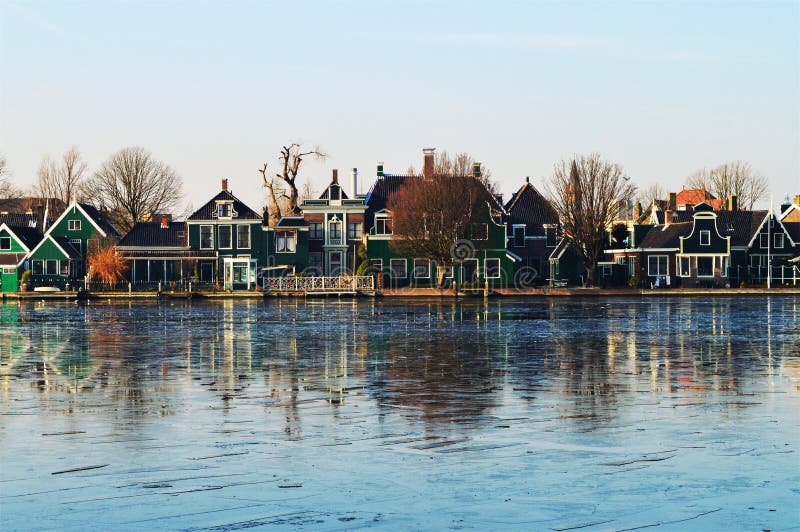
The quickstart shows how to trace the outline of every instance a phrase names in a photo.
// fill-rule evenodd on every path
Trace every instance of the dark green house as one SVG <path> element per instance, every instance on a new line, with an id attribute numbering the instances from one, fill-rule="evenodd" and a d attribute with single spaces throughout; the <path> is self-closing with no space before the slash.
<path id="1" fill-rule="evenodd" d="M 28 255 L 28 260 L 32 274 L 31 281 L 34 287 L 55 287 L 63 289 L 68 285 L 74 285 L 82 279 L 84 268 L 84 258 L 69 238 L 58 236 L 48 232 Z"/>
<path id="2" fill-rule="evenodd" d="M 0 267 L 2 267 L 2 274 L 0 278 L 0 289 L 4 292 L 16 292 L 19 287 L 19 282 L 23 273 L 28 267 L 27 257 L 30 252 L 42 239 L 42 234 L 36 228 L 9 226 L 4 223 L 0 225 Z"/>

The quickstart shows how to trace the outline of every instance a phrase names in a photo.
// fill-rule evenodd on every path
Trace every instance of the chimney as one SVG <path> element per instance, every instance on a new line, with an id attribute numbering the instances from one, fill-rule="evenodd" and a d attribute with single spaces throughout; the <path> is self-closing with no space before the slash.
<path id="1" fill-rule="evenodd" d="M 673 220 L 673 211 L 669 209 L 667 209 L 664 213 L 664 223 L 665 225 L 669 225 Z"/>
<path id="2" fill-rule="evenodd" d="M 222 184 L 221 184 L 223 192 L 228 190 L 228 179 L 226 178 L 224 179 L 222 179 Z"/>
<path id="3" fill-rule="evenodd" d="M 738 204 L 737 197 L 734 193 L 728 197 L 727 205 L 727 209 L 730 211 L 734 211 L 738 210 Z"/>
<path id="4" fill-rule="evenodd" d="M 634 220 L 638 220 L 642 215 L 642 206 L 640 202 L 636 202 L 633 208 L 633 216 Z"/>
<path id="5" fill-rule="evenodd" d="M 800 206 L 800 195 L 795 195 L 793 198 L 792 203 L 795 205 Z"/>
<path id="6" fill-rule="evenodd" d="M 676 203 L 676 198 L 677 194 L 673 192 L 670 192 L 668 196 L 668 205 L 667 209 L 671 210 L 675 210 L 677 206 Z"/>
<path id="7" fill-rule="evenodd" d="M 44 222 L 44 217 L 45 207 L 41 203 L 36 205 L 36 223 L 35 227 L 38 232 L 43 232 Z"/>
<path id="8" fill-rule="evenodd" d="M 530 177 L 528 176 L 526 176 L 525 181 L 526 183 L 530 183 Z"/>
<path id="9" fill-rule="evenodd" d="M 338 169 L 333 169 L 332 172 L 332 182 L 338 184 Z"/>
<path id="10" fill-rule="evenodd" d="M 429 178 L 433 177 L 435 164 L 435 148 L 423 148 L 423 177 Z"/>
<path id="11" fill-rule="evenodd" d="M 357 187 L 358 183 L 357 179 L 358 177 L 358 172 L 357 168 L 353 168 L 351 172 L 351 183 L 352 197 L 355 199 L 358 193 L 358 189 Z"/>
<path id="12" fill-rule="evenodd" d="M 378 162 L 377 165 L 376 176 L 379 177 L 383 177 L 384 175 L 384 166 L 383 162 Z"/>
<path id="13" fill-rule="evenodd" d="M 481 171 L 481 163 L 477 162 L 475 162 L 474 161 L 472 170 L 473 174 L 473 178 L 480 179 L 482 174 Z"/>
<path id="14" fill-rule="evenodd" d="M 161 220 L 161 229 L 167 229 L 169 226 L 169 219 L 167 215 L 162 215 Z"/>

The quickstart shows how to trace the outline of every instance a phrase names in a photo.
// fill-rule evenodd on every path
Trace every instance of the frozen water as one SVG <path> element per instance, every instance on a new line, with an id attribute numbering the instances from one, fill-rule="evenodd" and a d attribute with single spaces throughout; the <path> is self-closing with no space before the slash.
<path id="1" fill-rule="evenodd" d="M 334 530 L 371 527 L 380 529 L 625 530 L 651 526 L 663 530 L 777 530 L 800 526 L 800 298 L 794 297 L 696 299 L 565 299 L 313 301 L 275 300 L 260 302 L 2 305 L 0 311 L 0 523 L 1 529 L 204 529 L 225 530 L 264 527 Z"/>

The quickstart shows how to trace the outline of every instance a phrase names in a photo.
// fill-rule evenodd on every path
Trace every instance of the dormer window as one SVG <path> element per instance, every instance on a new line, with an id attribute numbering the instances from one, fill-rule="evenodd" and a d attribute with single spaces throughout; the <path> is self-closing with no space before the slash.
<path id="1" fill-rule="evenodd" d="M 228 203 L 221 203 L 217 205 L 217 218 L 232 218 L 232 204 Z"/>
<path id="2" fill-rule="evenodd" d="M 701 230 L 699 234 L 700 236 L 700 245 L 705 246 L 709 246 L 710 244 L 710 231 L 708 230 Z"/>
<path id="3" fill-rule="evenodd" d="M 329 189 L 330 195 L 330 200 L 337 201 L 341 199 L 340 196 L 340 188 L 337 184 L 332 184 Z"/>
<path id="4" fill-rule="evenodd" d="M 392 234 L 388 216 L 385 214 L 376 214 L 375 218 L 374 231 L 376 235 L 387 235 Z"/>

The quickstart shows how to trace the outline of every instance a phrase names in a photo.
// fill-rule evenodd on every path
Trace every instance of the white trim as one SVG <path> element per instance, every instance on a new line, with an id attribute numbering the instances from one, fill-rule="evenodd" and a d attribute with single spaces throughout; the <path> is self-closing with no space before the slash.
<path id="1" fill-rule="evenodd" d="M 69 260 L 71 259 L 70 255 L 64 250 L 52 236 L 49 231 L 36 246 L 28 253 L 31 257 L 44 243 L 46 240 L 50 239 L 53 243 L 65 256 Z M 52 225 L 55 226 L 55 224 Z"/>
<path id="2" fill-rule="evenodd" d="M 198 239 L 199 250 L 216 250 L 218 249 L 215 244 L 215 224 L 200 224 L 199 228 Z M 203 227 L 209 227 L 211 230 L 211 247 L 203 247 Z"/>
<path id="3" fill-rule="evenodd" d="M 484 271 L 484 279 L 498 279 L 502 277 L 502 266 L 500 258 L 484 258 L 484 265 L 483 263 Z M 497 275 L 489 277 L 487 273 L 488 270 L 486 262 L 490 260 L 497 261 Z"/>
<path id="4" fill-rule="evenodd" d="M 232 230 L 233 225 L 229 223 L 225 224 L 219 224 L 217 227 L 217 249 L 224 250 L 229 250 L 233 249 L 233 228 Z M 219 229 L 223 227 L 228 227 L 229 231 L 229 236 L 230 238 L 228 247 L 222 247 L 220 240 L 220 234 Z"/>
<path id="5" fill-rule="evenodd" d="M 669 276 L 669 255 L 647 255 L 647 277 Z M 651 271 L 650 258 L 660 258 L 665 257 L 666 267 L 666 272 L 664 273 L 658 272 L 654 274 Z"/>
<path id="6" fill-rule="evenodd" d="M 30 253 L 30 250 L 24 242 L 22 242 L 18 235 L 5 223 L 1 223 L 0 226 L 0 233 L 4 228 L 11 236 L 12 234 L 14 238 L 21 247 L 26 250 L 26 252 Z"/>
<path id="7" fill-rule="evenodd" d="M 408 279 L 407 259 L 403 258 L 389 258 L 389 272 L 391 278 L 400 279 Z M 392 264 L 394 262 L 402 262 L 404 266 L 404 270 L 405 274 L 404 277 L 395 276 L 394 271 Z"/>
<path id="8" fill-rule="evenodd" d="M 512 260 L 516 262 L 520 262 L 522 261 L 522 257 L 509 250 L 506 250 L 506 256 Z"/>
<path id="9" fill-rule="evenodd" d="M 107 233 L 101 228 L 97 224 L 93 219 L 77 202 L 73 201 L 55 222 L 52 223 L 47 231 L 48 234 L 66 217 L 70 211 L 77 208 L 92 225 L 100 232 L 103 237 L 108 237 Z"/>
<path id="10" fill-rule="evenodd" d="M 413 258 L 413 264 L 412 277 L 415 279 L 431 279 L 431 262 L 429 259 L 421 258 Z M 417 261 L 427 262 L 427 276 L 417 276 Z"/>

